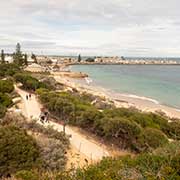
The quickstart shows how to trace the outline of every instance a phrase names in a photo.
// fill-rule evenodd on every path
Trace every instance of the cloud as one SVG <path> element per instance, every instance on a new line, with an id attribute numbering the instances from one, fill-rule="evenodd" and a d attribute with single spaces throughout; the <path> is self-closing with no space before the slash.
<path id="1" fill-rule="evenodd" d="M 10 0 L 1 2 L 0 11 L 0 47 L 8 51 L 13 51 L 16 42 L 21 42 L 24 50 L 28 52 L 36 51 L 36 53 L 59 54 L 76 54 L 80 53 L 86 55 L 105 55 L 150 56 L 180 56 L 180 30 L 180 13 L 179 9 L 180 5 L 180 0 L 160 0 L 156 1 L 152 0 L 105 0 L 101 1 L 97 0 L 86 1 L 82 0 L 33 0 L 29 1 L 17 0 Z"/>

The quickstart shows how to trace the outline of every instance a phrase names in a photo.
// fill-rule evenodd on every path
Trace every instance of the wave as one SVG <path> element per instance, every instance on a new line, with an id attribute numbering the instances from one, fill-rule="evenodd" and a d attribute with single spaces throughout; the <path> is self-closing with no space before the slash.
<path id="1" fill-rule="evenodd" d="M 174 109 L 179 112 L 180 112 L 180 109 Z"/>
<path id="2" fill-rule="evenodd" d="M 122 94 L 120 93 L 121 96 L 133 98 L 144 100 L 146 100 L 152 102 L 156 104 L 160 104 L 160 102 L 154 99 L 142 96 L 138 96 L 133 94 Z"/>

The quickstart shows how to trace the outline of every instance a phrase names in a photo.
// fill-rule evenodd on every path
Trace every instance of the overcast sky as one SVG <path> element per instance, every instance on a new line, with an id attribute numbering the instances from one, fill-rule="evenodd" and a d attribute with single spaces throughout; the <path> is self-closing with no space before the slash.
<path id="1" fill-rule="evenodd" d="M 80 53 L 83 55 L 90 55 L 147 56 L 180 56 L 180 0 L 88 0 L 90 1 L 82 0 L 1 0 L 0 5 L 0 48 L 8 52 L 13 51 L 17 42 L 21 43 L 23 51 L 41 54 L 76 55 Z"/>

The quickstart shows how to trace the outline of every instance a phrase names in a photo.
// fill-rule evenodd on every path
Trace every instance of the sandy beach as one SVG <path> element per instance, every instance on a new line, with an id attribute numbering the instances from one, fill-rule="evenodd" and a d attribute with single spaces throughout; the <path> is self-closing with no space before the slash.
<path id="1" fill-rule="evenodd" d="M 180 110 L 164 105 L 159 104 L 158 101 L 144 97 L 139 97 L 134 95 L 126 94 L 116 93 L 104 88 L 96 86 L 89 84 L 87 84 L 85 80 L 82 79 L 81 81 L 77 80 L 78 79 L 69 78 L 61 76 L 52 76 L 56 79 L 55 80 L 65 85 L 70 88 L 74 88 L 78 90 L 80 92 L 84 92 L 99 96 L 104 98 L 109 101 L 113 101 L 116 107 L 126 107 L 124 108 L 134 107 L 142 111 L 147 112 L 156 112 L 156 111 L 165 113 L 168 117 L 172 118 L 176 118 L 180 119 Z"/>

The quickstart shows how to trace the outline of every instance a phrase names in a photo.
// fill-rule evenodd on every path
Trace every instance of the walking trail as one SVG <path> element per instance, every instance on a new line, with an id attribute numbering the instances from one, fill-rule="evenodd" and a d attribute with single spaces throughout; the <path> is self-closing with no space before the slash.
<path id="1" fill-rule="evenodd" d="M 79 151 L 79 153 L 82 153 L 87 157 L 93 161 L 98 161 L 102 159 L 103 157 L 108 156 L 109 156 L 109 154 L 105 148 L 99 144 L 94 141 L 95 140 L 91 141 L 88 137 L 88 139 L 83 135 L 81 133 L 77 132 L 70 127 L 68 126 L 66 126 L 66 134 L 71 135 L 70 142 L 73 147 Z M 17 87 L 15 87 L 16 91 L 21 97 L 23 101 L 24 105 L 23 114 L 29 119 L 39 119 L 39 116 L 41 112 L 41 108 L 43 106 L 39 103 L 34 94 L 32 95 L 31 99 L 27 100 L 26 99 L 26 95 L 29 93 Z M 48 123 L 43 125 L 47 126 L 51 126 L 55 129 L 59 131 L 63 131 L 63 126 L 57 123 L 51 121 Z"/>

